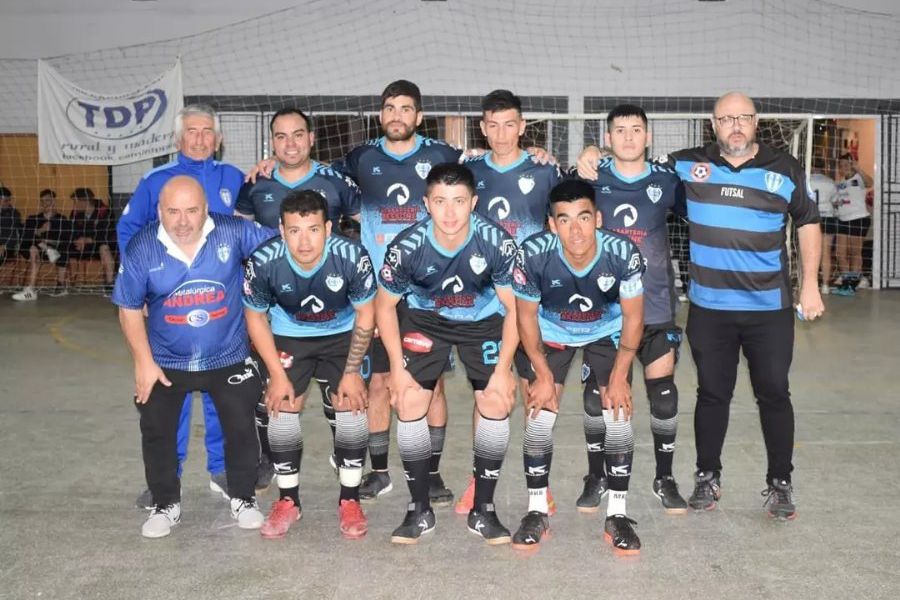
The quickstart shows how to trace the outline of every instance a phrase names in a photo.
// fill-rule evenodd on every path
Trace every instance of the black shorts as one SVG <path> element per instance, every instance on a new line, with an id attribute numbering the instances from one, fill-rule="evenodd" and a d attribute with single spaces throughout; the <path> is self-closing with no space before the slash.
<path id="1" fill-rule="evenodd" d="M 839 220 L 835 217 L 820 217 L 820 221 L 822 233 L 826 235 L 833 235 L 839 233 Z"/>
<path id="2" fill-rule="evenodd" d="M 590 380 L 600 386 L 605 386 L 608 382 L 617 351 L 617 341 L 610 337 L 606 337 L 581 347 L 550 344 L 544 344 L 546 358 L 556 384 L 564 385 L 571 364 L 579 348 L 583 348 L 581 380 L 583 384 Z M 517 352 L 516 357 L 517 368 L 521 376 L 532 382 L 536 379 L 531 363 L 524 351 L 520 348 Z"/>
<path id="3" fill-rule="evenodd" d="M 482 321 L 468 322 L 452 321 L 429 311 L 409 310 L 402 317 L 400 328 L 405 367 L 418 383 L 429 389 L 451 367 L 450 355 L 452 347 L 456 347 L 468 378 L 476 391 L 484 389 L 493 372 L 499 356 L 502 333 L 503 317 L 496 315 Z"/>
<path id="4" fill-rule="evenodd" d="M 343 375 L 352 335 L 351 331 L 334 335 L 304 338 L 274 335 L 274 339 L 282 364 L 294 388 L 295 395 L 304 395 L 313 377 L 318 382 L 324 394 L 330 395 L 335 393 Z M 361 371 L 364 379 L 368 379 L 368 361 L 364 359 Z"/>
<path id="5" fill-rule="evenodd" d="M 862 218 L 838 222 L 838 234 L 854 237 L 866 237 L 871 226 L 871 216 Z"/>
<path id="6" fill-rule="evenodd" d="M 89 243 L 84 245 L 82 250 L 78 250 L 74 245 L 71 245 L 68 250 L 69 260 L 100 260 L 100 250 L 102 246 L 106 246 L 111 252 L 113 247 L 106 243 Z"/>
<path id="7" fill-rule="evenodd" d="M 48 257 L 46 251 L 37 246 L 37 243 L 29 245 L 21 245 L 19 249 L 20 256 L 26 259 L 30 259 L 30 248 L 34 247 L 38 250 L 39 258 L 42 262 L 47 263 L 51 262 Z M 56 262 L 54 263 L 56 267 L 63 268 L 67 266 L 69 257 L 67 247 L 64 245 L 58 248 L 55 246 L 48 244 L 49 247 L 58 251 L 60 255 Z"/>
<path id="8" fill-rule="evenodd" d="M 670 322 L 661 324 L 646 325 L 637 353 L 637 358 L 645 367 L 674 350 L 676 364 L 679 357 L 679 350 L 683 332 L 681 328 Z"/>

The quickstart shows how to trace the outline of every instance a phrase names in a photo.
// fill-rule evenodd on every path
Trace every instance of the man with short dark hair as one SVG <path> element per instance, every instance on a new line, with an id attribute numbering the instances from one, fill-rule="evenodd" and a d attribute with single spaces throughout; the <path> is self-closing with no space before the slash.
<path id="1" fill-rule="evenodd" d="M 489 544 L 510 543 L 509 532 L 498 519 L 492 499 L 509 439 L 509 414 L 514 404 L 515 382 L 511 372 L 512 358 L 518 343 L 511 270 L 516 248 L 515 241 L 497 225 L 473 214 L 475 183 L 470 170 L 453 162 L 431 168 L 426 180 L 425 203 L 429 216 L 401 232 L 388 245 L 381 270 L 376 305 L 377 324 L 390 362 L 390 400 L 398 416 L 397 440 L 411 497 L 406 516 L 391 538 L 393 543 L 412 544 L 435 527 L 435 519 L 430 499 L 431 438 L 426 418 L 435 385 L 445 370 L 451 349 L 455 345 L 473 390 L 479 416 L 474 438 L 474 503 L 467 520 L 469 530 L 481 536 Z M 406 299 L 408 310 L 398 311 L 400 300 Z"/>
<path id="2" fill-rule="evenodd" d="M 303 442 L 300 417 L 311 379 L 318 380 L 335 413 L 334 457 L 339 470 L 340 492 L 338 507 L 340 530 L 345 539 L 359 539 L 367 533 L 367 520 L 359 505 L 359 489 L 368 441 L 365 382 L 369 370 L 362 368 L 374 331 L 375 278 L 369 254 L 358 242 L 333 234 L 333 222 L 327 218 L 328 205 L 319 193 L 310 189 L 290 191 L 280 202 L 280 236 L 259 245 L 248 261 L 245 274 L 244 303 L 250 338 L 267 369 L 269 380 L 264 401 L 270 415 L 267 429 L 269 446 L 280 494 L 262 528 L 263 538 L 283 537 L 301 514 L 299 491 Z"/>
<path id="3" fill-rule="evenodd" d="M 49 296 L 59 297 L 68 295 L 67 282 L 68 245 L 71 235 L 70 222 L 56 209 L 56 193 L 50 189 L 42 189 L 39 195 L 41 211 L 28 217 L 25 221 L 22 231 L 22 240 L 20 246 L 20 254 L 29 260 L 29 268 L 27 284 L 21 291 L 12 295 L 12 299 L 18 301 L 33 301 L 37 299 L 36 283 L 41 261 L 48 262 L 56 266 L 57 284 Z"/>
<path id="4" fill-rule="evenodd" d="M 603 218 L 595 205 L 594 190 L 586 182 L 571 180 L 559 184 L 550 192 L 550 231 L 537 233 L 526 239 L 519 249 L 513 274 L 519 334 L 533 369 L 526 372 L 529 382 L 526 408 L 528 415 L 524 441 L 524 460 L 529 498 L 529 508 L 512 540 L 517 549 L 535 549 L 549 530 L 549 514 L 546 498 L 553 448 L 552 434 L 568 369 L 579 348 L 583 348 L 582 381 L 585 385 L 583 409 L 587 418 L 604 423 L 600 434 L 587 441 L 605 447 L 610 488 L 604 537 L 618 555 L 638 555 L 641 545 L 625 507 L 634 449 L 630 379 L 632 361 L 639 347 L 643 330 L 643 261 L 639 250 L 627 237 L 601 229 Z"/>
<path id="5" fill-rule="evenodd" d="M 70 217 L 72 230 L 69 254 L 71 259 L 82 260 L 100 260 L 103 271 L 105 287 L 103 292 L 108 295 L 111 291 L 114 279 L 114 261 L 112 252 L 115 247 L 114 220 L 109 210 L 94 193 L 90 188 L 82 187 L 74 190 L 70 197 L 75 202 Z"/>
<path id="6" fill-rule="evenodd" d="M 13 195 L 10 189 L 4 186 L 0 186 L 0 267 L 4 264 L 9 257 L 13 256 L 16 252 L 21 238 L 23 225 L 21 215 L 17 208 L 13 204 Z"/>

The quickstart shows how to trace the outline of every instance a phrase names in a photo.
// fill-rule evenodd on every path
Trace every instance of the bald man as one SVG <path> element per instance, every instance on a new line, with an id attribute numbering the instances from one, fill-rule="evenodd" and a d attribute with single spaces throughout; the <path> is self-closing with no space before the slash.
<path id="1" fill-rule="evenodd" d="M 135 377 L 134 401 L 139 411 L 145 473 L 154 506 L 142 528 L 142 536 L 152 538 L 167 536 L 181 517 L 176 438 L 179 417 L 186 392 L 208 390 L 219 414 L 225 438 L 225 461 L 232 516 L 243 529 L 258 529 L 264 521 L 254 496 L 258 450 L 254 411 L 263 389 L 256 363 L 250 359 L 242 303 L 243 262 L 260 243 L 277 233 L 236 217 L 209 213 L 203 187 L 191 176 L 175 176 L 163 186 L 157 210 L 159 221 L 146 225 L 127 243 L 111 300 L 119 307 L 119 321 L 134 359 Z M 146 323 L 141 310 L 146 305 L 148 312 Z"/>
<path id="2" fill-rule="evenodd" d="M 715 102 L 711 122 L 717 139 L 706 146 L 677 151 L 668 160 L 685 185 L 691 257 L 687 334 L 698 375 L 698 388 L 694 422 L 697 457 L 694 491 L 688 502 L 696 510 L 713 510 L 721 497 L 721 456 L 741 351 L 747 361 L 767 451 L 765 507 L 771 517 L 791 520 L 797 516 L 791 483 L 794 424 L 788 377 L 793 352 L 795 303 L 791 286 L 786 238 L 789 216 L 797 230 L 802 269 L 796 312 L 801 319 L 814 320 L 825 312 L 816 280 L 821 256 L 821 235 L 817 205 L 801 165 L 789 154 L 756 141 L 759 118 L 754 102 L 742 92 L 728 92 Z M 590 178 L 600 152 L 588 147 L 579 159 L 579 174 Z"/>

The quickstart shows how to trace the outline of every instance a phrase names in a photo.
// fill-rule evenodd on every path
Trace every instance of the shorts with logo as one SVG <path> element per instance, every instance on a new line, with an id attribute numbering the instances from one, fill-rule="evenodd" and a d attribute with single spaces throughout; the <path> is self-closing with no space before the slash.
<path id="1" fill-rule="evenodd" d="M 871 217 L 864 217 L 862 218 L 843 221 L 839 221 L 837 233 L 840 234 L 853 237 L 866 237 L 871 226 Z"/>
<path id="2" fill-rule="evenodd" d="M 502 331 L 503 317 L 495 315 L 484 320 L 469 322 L 449 320 L 429 311 L 409 310 L 403 315 L 400 326 L 402 348 L 406 368 L 418 383 L 429 389 L 451 366 L 450 354 L 453 346 L 457 347 L 459 357 L 465 369 L 467 377 L 476 391 L 484 389 L 493 372 L 499 356 Z"/>
<path id="3" fill-rule="evenodd" d="M 828 217 L 824 216 L 819 218 L 820 220 L 822 233 L 828 235 L 833 235 L 839 233 L 839 220 L 835 217 Z"/>
<path id="4" fill-rule="evenodd" d="M 371 373 L 388 373 L 390 370 L 390 364 L 387 352 L 380 337 L 375 337 L 372 342 L 369 354 L 371 361 Z M 398 322 L 402 323 L 405 317 L 410 312 L 408 306 L 404 298 L 397 305 Z M 454 371 L 454 366 L 452 352 L 448 353 L 447 365 L 443 373 Z"/>
<path id="5" fill-rule="evenodd" d="M 643 335 L 637 353 L 638 359 L 645 367 L 674 350 L 676 364 L 679 358 L 679 350 L 683 333 L 682 329 L 670 322 L 661 324 L 645 325 Z"/>
<path id="6" fill-rule="evenodd" d="M 343 375 L 352 336 L 352 331 L 339 334 L 306 338 L 274 335 L 274 339 L 282 364 L 293 386 L 296 396 L 305 393 L 312 379 L 316 379 L 324 395 L 329 396 L 335 393 Z M 369 355 L 364 358 L 360 371 L 364 380 L 368 381 L 371 369 Z"/>
<path id="7" fill-rule="evenodd" d="M 607 337 L 579 347 L 545 342 L 544 346 L 546 359 L 553 375 L 555 384 L 564 385 L 569 369 L 578 349 L 583 348 L 581 381 L 583 384 L 591 380 L 592 385 L 606 386 L 616 357 L 618 342 L 618 334 L 614 337 Z M 536 379 L 531 363 L 526 354 L 520 346 L 515 357 L 518 372 L 531 383 Z"/>

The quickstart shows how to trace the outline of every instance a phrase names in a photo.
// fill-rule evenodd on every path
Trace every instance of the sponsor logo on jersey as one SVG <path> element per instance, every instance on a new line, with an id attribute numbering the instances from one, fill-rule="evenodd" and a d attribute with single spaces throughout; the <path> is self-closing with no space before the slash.
<path id="1" fill-rule="evenodd" d="M 266 193 L 264 197 L 263 202 L 268 203 L 274 202 L 274 198 L 272 193 Z"/>
<path id="2" fill-rule="evenodd" d="M 221 188 L 219 191 L 219 195 L 221 200 L 225 206 L 230 207 L 232 203 L 232 195 L 230 190 L 226 188 Z"/>
<path id="3" fill-rule="evenodd" d="M 663 192 L 662 187 L 658 184 L 652 183 L 646 188 L 646 192 L 648 197 L 653 204 L 658 203 L 662 196 Z"/>
<path id="4" fill-rule="evenodd" d="M 631 257 L 628 264 L 628 270 L 634 270 L 639 268 L 641 264 L 641 257 L 638 253 L 634 253 Z"/>
<path id="5" fill-rule="evenodd" d="M 398 267 L 401 263 L 401 252 L 400 248 L 395 247 L 391 247 L 386 258 L 387 263 L 394 267 Z"/>
<path id="6" fill-rule="evenodd" d="M 444 280 L 441 285 L 442 291 L 451 291 L 450 295 L 435 297 L 435 308 L 469 308 L 475 305 L 475 294 L 462 294 L 464 287 L 463 282 L 459 276 L 455 275 Z"/>
<path id="7" fill-rule="evenodd" d="M 230 246 L 226 243 L 220 243 L 217 248 L 217 256 L 219 260 L 223 263 L 227 263 L 230 256 Z"/>
<path id="8" fill-rule="evenodd" d="M 602 292 L 606 292 L 610 290 L 614 284 L 616 280 L 615 276 L 610 274 L 604 273 L 597 278 L 597 284 L 599 288 Z"/>
<path id="9" fill-rule="evenodd" d="M 582 312 L 586 312 L 590 310 L 593 306 L 593 302 L 588 298 L 582 295 L 578 294 L 573 294 L 568 301 L 570 304 L 577 301 L 577 306 Z"/>
<path id="10" fill-rule="evenodd" d="M 228 314 L 228 306 L 221 306 L 226 296 L 224 285 L 219 282 L 204 280 L 193 280 L 184 283 L 169 295 L 163 303 L 164 309 L 176 309 L 191 308 L 188 312 L 183 314 L 169 313 L 164 315 L 164 321 L 169 324 L 180 325 L 187 325 L 198 328 L 204 326 L 211 321 L 221 318 Z"/>
<path id="11" fill-rule="evenodd" d="M 479 180 L 476 185 L 476 190 L 481 190 L 486 189 L 486 186 L 484 181 L 483 180 Z"/>
<path id="12" fill-rule="evenodd" d="M 491 199 L 488 203 L 488 211 L 491 212 L 496 207 L 495 213 L 498 220 L 502 220 L 509 216 L 510 210 L 510 206 L 508 200 L 502 196 L 498 196 Z"/>
<path id="13" fill-rule="evenodd" d="M 605 185 L 601 187 L 600 192 L 602 194 L 610 194 L 613 192 L 612 191 L 610 187 L 611 186 Z"/>
<path id="14" fill-rule="evenodd" d="M 367 254 L 361 255 L 361 257 L 357 265 L 357 272 L 361 274 L 365 274 L 371 272 L 373 268 L 370 258 Z"/>
<path id="15" fill-rule="evenodd" d="M 371 173 L 371 175 L 377 176 L 381 176 L 382 172 L 379 166 L 373 166 Z"/>
<path id="16" fill-rule="evenodd" d="M 528 194 L 535 186 L 535 182 L 533 177 L 529 175 L 522 175 L 518 180 L 518 186 L 520 190 L 523 194 Z"/>
<path id="17" fill-rule="evenodd" d="M 484 272 L 487 266 L 486 260 L 481 256 L 476 254 L 471 256 L 469 260 L 469 264 L 474 274 L 479 275 Z"/>
<path id="18" fill-rule="evenodd" d="M 384 265 L 381 270 L 380 273 L 383 280 L 389 283 L 393 283 L 393 274 L 392 270 L 389 265 Z"/>
<path id="19" fill-rule="evenodd" d="M 720 196 L 724 198 L 735 198 L 744 199 L 744 192 L 743 188 L 726 186 L 723 186 L 720 191 Z"/>
<path id="20" fill-rule="evenodd" d="M 704 182 L 710 177 L 711 173 L 711 166 L 707 163 L 696 163 L 691 169 L 691 176 L 694 181 L 699 182 Z"/>
<path id="21" fill-rule="evenodd" d="M 307 322 L 326 322 L 335 318 L 337 311 L 330 309 L 326 310 L 324 302 L 320 298 L 312 294 L 305 298 L 300 304 L 301 310 L 294 313 L 293 317 L 296 321 Z"/>
<path id="22" fill-rule="evenodd" d="M 415 166 L 415 170 L 417 174 L 420 178 L 424 180 L 428 175 L 432 167 L 431 163 L 427 161 L 419 161 Z"/>
<path id="23" fill-rule="evenodd" d="M 430 352 L 433 346 L 433 341 L 422 333 L 416 332 L 411 332 L 402 336 L 402 347 L 410 352 L 421 353 L 426 353 Z"/>
<path id="24" fill-rule="evenodd" d="M 392 195 L 396 192 L 396 196 L 394 198 L 399 206 L 405 205 L 409 199 L 410 195 L 409 187 L 401 183 L 394 183 L 386 190 L 386 195 L 390 200 Z"/>
<path id="25" fill-rule="evenodd" d="M 152 273 L 154 272 L 158 272 L 164 270 L 165 267 L 164 262 L 161 261 L 159 265 L 155 267 L 150 268 L 148 272 Z M 120 266 L 119 274 L 124 272 L 124 266 Z"/>
<path id="26" fill-rule="evenodd" d="M 281 286 L 281 291 L 286 293 L 293 292 L 293 288 L 291 284 L 289 283 L 283 283 Z"/>
<path id="27" fill-rule="evenodd" d="M 562 284 L 560 279 L 551 279 L 550 288 L 555 288 L 562 287 Z"/>
<path id="28" fill-rule="evenodd" d="M 436 272 L 437 268 L 433 265 L 429 265 L 426 269 L 426 271 L 425 275 L 427 276 L 432 274 Z"/>
<path id="29" fill-rule="evenodd" d="M 301 308 L 306 307 L 308 304 L 313 313 L 318 313 L 322 311 L 324 307 L 323 301 L 314 295 L 308 295 L 301 303 Z"/>
<path id="30" fill-rule="evenodd" d="M 772 193 L 776 193 L 781 187 L 784 181 L 784 178 L 781 174 L 773 172 L 767 172 L 764 178 L 765 184 L 768 191 Z"/>
<path id="31" fill-rule="evenodd" d="M 622 217 L 623 221 L 625 227 L 630 227 L 638 220 L 638 211 L 632 204 L 619 204 L 614 210 L 613 215 L 615 217 L 619 216 L 620 213 L 624 213 Z"/>
<path id="32" fill-rule="evenodd" d="M 592 300 L 580 294 L 573 294 L 568 300 L 569 303 L 575 305 L 575 310 L 571 309 L 565 309 L 560 311 L 559 318 L 564 321 L 577 322 L 594 322 L 599 320 L 603 314 L 603 310 L 593 310 L 594 306 Z"/>
<path id="33" fill-rule="evenodd" d="M 454 293 L 458 293 L 462 291 L 464 287 L 463 283 L 461 279 L 458 275 L 454 276 L 446 279 L 442 282 L 441 289 L 445 290 L 452 285 L 451 292 Z"/>
<path id="34" fill-rule="evenodd" d="M 344 284 L 344 280 L 341 275 L 329 274 L 325 280 L 325 284 L 327 288 L 333 292 L 338 292 L 342 288 Z"/>

